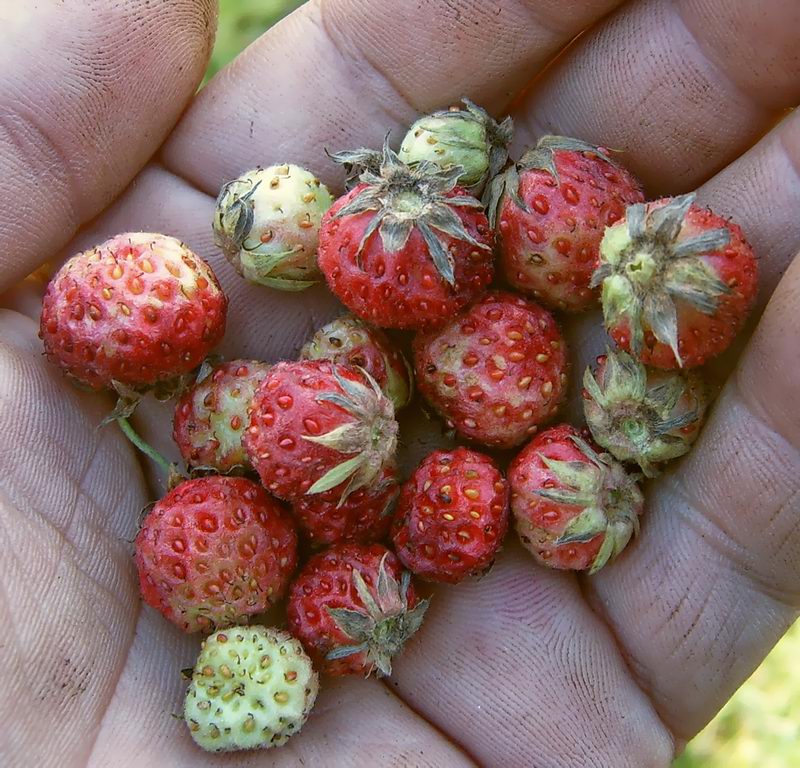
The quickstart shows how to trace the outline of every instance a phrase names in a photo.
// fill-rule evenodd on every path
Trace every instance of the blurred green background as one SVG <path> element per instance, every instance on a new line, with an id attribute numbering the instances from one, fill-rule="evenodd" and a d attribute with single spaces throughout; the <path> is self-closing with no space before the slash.
<path id="1" fill-rule="evenodd" d="M 761 666 L 705 730 L 691 742 L 686 751 L 674 764 L 674 768 L 783 768 L 800 767 L 800 641 L 800 623 L 780 642 Z M 270 26 L 302 4 L 303 0 L 220 0 L 220 14 L 217 40 L 208 71 L 209 78 L 226 64 Z"/>

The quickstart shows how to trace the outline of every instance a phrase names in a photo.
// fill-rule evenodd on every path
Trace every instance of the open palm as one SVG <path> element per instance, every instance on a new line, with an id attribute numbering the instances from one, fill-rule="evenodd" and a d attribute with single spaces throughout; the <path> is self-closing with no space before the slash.
<path id="1" fill-rule="evenodd" d="M 48 1 L 0 5 L 5 66 L 0 84 L 0 290 L 7 290 L 0 316 L 0 618 L 4 684 L 0 762 L 9 766 L 319 765 L 328 766 L 663 766 L 714 715 L 796 617 L 800 598 L 800 261 L 791 262 L 800 248 L 800 114 L 786 112 L 800 101 L 800 7 L 795 0 L 526 0 L 322 0 L 310 3 L 267 34 L 185 108 L 202 74 L 213 36 L 214 0 Z M 544 570 L 509 542 L 492 572 L 481 580 L 436 591 L 427 622 L 399 660 L 391 680 L 328 680 L 304 732 L 279 751 L 218 757 L 198 752 L 178 718 L 183 687 L 178 670 L 193 663 L 199 639 L 182 635 L 139 601 L 131 553 L 138 512 L 152 496 L 136 456 L 114 428 L 96 429 L 110 403 L 78 392 L 44 358 L 36 333 L 40 285 L 20 279 L 40 265 L 122 231 L 142 229 L 178 235 L 213 264 L 231 299 L 225 355 L 273 360 L 294 355 L 309 333 L 340 310 L 324 287 L 290 296 L 246 285 L 213 247 L 210 223 L 215 192 L 222 182 L 257 164 L 288 160 L 311 167 L 336 187 L 338 171 L 324 160 L 323 150 L 378 144 L 389 127 L 396 138 L 417 113 L 449 104 L 464 95 L 518 121 L 517 151 L 543 132 L 562 133 L 626 150 L 625 162 L 643 177 L 651 196 L 699 188 L 700 201 L 740 220 L 762 260 L 761 318 L 738 361 L 730 354 L 714 369 L 723 387 L 704 433 L 691 455 L 651 485 L 641 539 L 613 566 L 591 580 Z M 596 314 L 568 324 L 576 373 L 604 344 Z M 403 426 L 408 464 L 439 442 L 438 426 L 409 414 Z M 137 414 L 141 430 L 169 454 L 170 409 L 149 403 Z M 586 30 L 549 68 L 559 50 Z"/>

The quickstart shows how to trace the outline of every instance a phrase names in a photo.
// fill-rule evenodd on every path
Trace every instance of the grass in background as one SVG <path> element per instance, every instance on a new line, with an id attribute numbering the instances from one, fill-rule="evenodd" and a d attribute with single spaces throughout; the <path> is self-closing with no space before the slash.
<path id="1" fill-rule="evenodd" d="M 708 727 L 690 743 L 685 753 L 674 763 L 674 768 L 785 768 L 800 766 L 800 635 L 799 623 L 783 639 L 746 684 L 742 687 Z M 269 27 L 302 4 L 303 0 L 220 0 L 219 29 L 207 76 L 212 76 Z"/>

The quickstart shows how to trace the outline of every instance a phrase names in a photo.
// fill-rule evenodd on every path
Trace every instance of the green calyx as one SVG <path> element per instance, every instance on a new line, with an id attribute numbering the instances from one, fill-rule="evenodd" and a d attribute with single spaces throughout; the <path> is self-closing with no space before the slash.
<path id="1" fill-rule="evenodd" d="M 318 403 L 331 403 L 341 408 L 354 417 L 353 421 L 346 423 L 323 435 L 302 435 L 303 439 L 350 456 L 317 480 L 306 493 L 310 495 L 322 493 L 346 483 L 338 504 L 342 505 L 350 494 L 361 488 L 372 485 L 379 476 L 383 468 L 395 455 L 399 428 L 394 416 L 394 409 L 392 404 L 369 373 L 360 369 L 368 385 L 341 376 L 336 365 L 332 365 L 334 376 L 342 392 L 324 392 L 317 396 Z"/>
<path id="2" fill-rule="evenodd" d="M 444 170 L 459 166 L 463 169 L 457 183 L 479 195 L 487 181 L 495 176 L 506 163 L 508 156 L 508 147 L 513 136 L 513 120 L 508 116 L 499 124 L 483 109 L 465 97 L 462 101 L 464 108 L 455 107 L 422 117 L 411 126 L 402 143 L 399 155 L 404 162 L 411 164 L 429 161 Z"/>
<path id="3" fill-rule="evenodd" d="M 444 171 L 428 161 L 423 161 L 413 166 L 406 165 L 390 147 L 386 136 L 379 175 L 367 169 L 360 177 L 365 187 L 335 214 L 337 219 L 369 212 L 371 217 L 358 248 L 359 256 L 369 240 L 377 231 L 381 238 L 384 249 L 391 254 L 404 248 L 414 228 L 420 232 L 438 272 L 450 286 L 455 286 L 455 264 L 448 247 L 448 238 L 459 240 L 484 250 L 491 250 L 489 246 L 476 240 L 465 228 L 455 209 L 459 207 L 482 209 L 480 201 L 469 195 L 448 196 L 456 187 L 462 168 L 457 166 Z"/>
<path id="4" fill-rule="evenodd" d="M 683 302 L 708 315 L 716 313 L 721 298 L 730 293 L 730 288 L 714 272 L 703 257 L 727 246 L 730 241 L 730 231 L 724 227 L 689 237 L 682 235 L 684 220 L 696 197 L 694 192 L 673 199 L 657 207 L 637 203 L 627 208 L 626 218 L 607 229 L 600 247 L 600 263 L 592 278 L 592 287 L 602 286 L 602 301 L 606 327 L 610 329 L 622 324 L 629 328 L 631 349 L 637 356 L 643 348 L 645 332 L 649 329 L 659 342 L 670 347 L 678 363 L 682 365 L 679 349 L 678 326 L 678 303 Z"/>
<path id="5" fill-rule="evenodd" d="M 330 360 L 336 363 L 345 363 L 360 367 L 367 367 L 367 352 L 373 350 L 383 357 L 383 366 L 386 378 L 382 385 L 382 391 L 393 403 L 395 410 L 399 410 L 408 404 L 412 395 L 413 373 L 405 357 L 400 351 L 388 347 L 389 342 L 380 331 L 371 327 L 355 316 L 347 315 L 335 320 L 320 328 L 301 350 L 300 359 L 315 360 Z M 398 367 L 402 367 L 403 372 L 398 371 Z"/>
<path id="6" fill-rule="evenodd" d="M 609 350 L 597 375 L 587 368 L 583 381 L 585 391 L 584 410 L 587 423 L 595 440 L 619 460 L 636 462 L 648 477 L 658 476 L 657 465 L 685 454 L 694 442 L 707 405 L 704 386 L 698 376 L 666 371 L 651 371 L 626 352 Z"/>
<path id="7" fill-rule="evenodd" d="M 569 137 L 553 135 L 545 135 L 539 139 L 536 146 L 525 153 L 520 160 L 503 173 L 495 177 L 487 189 L 484 197 L 487 213 L 492 227 L 496 226 L 501 204 L 506 195 L 523 211 L 530 213 L 530 209 L 520 195 L 520 173 L 531 170 L 540 170 L 549 173 L 559 185 L 560 180 L 555 161 L 556 152 L 563 151 L 592 153 L 612 165 L 617 165 L 606 151 L 594 145 Z"/>
<path id="8" fill-rule="evenodd" d="M 318 232 L 322 217 L 334 201 L 326 187 L 309 171 L 291 164 L 285 164 L 251 170 L 223 186 L 218 198 L 213 221 L 215 241 L 239 273 L 249 282 L 288 291 L 299 291 L 314 285 L 320 276 L 316 263 Z"/>
<path id="9" fill-rule="evenodd" d="M 570 436 L 587 461 L 558 461 L 539 454 L 542 460 L 555 476 L 561 488 L 555 489 L 540 489 L 536 494 L 555 502 L 583 507 L 583 511 L 572 520 L 555 543 L 559 545 L 588 542 L 600 535 L 604 536 L 602 544 L 589 570 L 591 576 L 620 554 L 632 537 L 639 532 L 639 516 L 644 499 L 638 484 L 639 476 L 628 474 L 623 466 L 606 453 L 599 454 L 580 437 Z"/>
<path id="10" fill-rule="evenodd" d="M 346 150 L 334 153 L 326 152 L 331 160 L 335 163 L 342 166 L 345 172 L 345 189 L 349 192 L 359 184 L 363 173 L 368 172 L 374 175 L 379 175 L 382 163 L 382 153 L 378 150 L 363 148 L 352 150 Z"/>
<path id="11" fill-rule="evenodd" d="M 352 571 L 353 584 L 364 609 L 356 610 L 333 608 L 326 609 L 338 627 L 351 641 L 348 645 L 339 646 L 327 654 L 327 660 L 335 660 L 365 652 L 367 656 L 368 667 L 376 669 L 379 677 L 391 675 L 391 661 L 402 649 L 408 639 L 417 632 L 421 625 L 430 600 L 420 600 L 413 608 L 409 608 L 408 595 L 412 576 L 408 571 L 404 571 L 399 582 L 386 568 L 386 554 L 380 563 L 377 583 L 373 594 L 360 572 L 355 567 Z"/>

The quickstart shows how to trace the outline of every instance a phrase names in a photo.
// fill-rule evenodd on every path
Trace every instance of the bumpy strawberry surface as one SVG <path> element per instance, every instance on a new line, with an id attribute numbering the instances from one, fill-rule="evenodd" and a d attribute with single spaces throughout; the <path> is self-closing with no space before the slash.
<path id="1" fill-rule="evenodd" d="M 318 677 L 300 643 L 285 631 L 254 625 L 247 627 L 234 627 L 216 633 L 205 639 L 193 671 L 184 706 L 184 717 L 195 744 L 208 751 L 218 752 L 282 746 L 292 736 L 299 732 L 315 702 L 319 686 Z"/>
<path id="2" fill-rule="evenodd" d="M 643 496 L 634 477 L 608 455 L 600 453 L 571 425 L 558 425 L 539 434 L 521 451 L 509 467 L 509 482 L 511 486 L 511 503 L 516 527 L 523 544 L 541 564 L 558 569 L 585 570 L 596 572 L 622 551 L 638 528 L 638 519 L 643 507 Z"/>
<path id="3" fill-rule="evenodd" d="M 397 557 L 381 545 L 339 544 L 310 559 L 291 586 L 287 610 L 288 626 L 293 635 L 299 638 L 314 661 L 317 669 L 332 675 L 368 675 L 374 671 L 383 676 L 391 672 L 391 659 L 400 652 L 407 639 L 416 632 L 421 623 L 429 601 L 419 599 L 414 590 L 409 572 L 403 570 Z"/>
<path id="4" fill-rule="evenodd" d="M 475 451 L 460 447 L 452 451 L 436 451 L 426 458 L 403 486 L 394 521 L 392 536 L 396 552 L 403 563 L 412 573 L 427 580 L 451 583 L 456 583 L 471 575 L 483 572 L 491 565 L 506 533 L 508 522 L 508 485 L 493 460 Z"/>
<path id="5" fill-rule="evenodd" d="M 601 263 L 594 277 L 595 284 L 602 285 L 602 302 L 607 330 L 621 348 L 632 353 L 645 364 L 659 368 L 696 367 L 724 351 L 740 330 L 757 296 L 757 261 L 739 226 L 694 203 L 695 194 L 630 207 L 625 218 L 606 232 L 601 248 Z"/>
<path id="6" fill-rule="evenodd" d="M 586 422 L 596 442 L 621 461 L 637 462 L 647 476 L 653 477 L 659 473 L 659 465 L 686 454 L 699 435 L 708 402 L 706 386 L 698 374 L 648 369 L 625 351 L 610 351 L 598 358 L 595 372 L 587 368 L 584 375 L 583 403 Z"/>
<path id="7" fill-rule="evenodd" d="M 363 368 L 374 378 L 388 398 L 393 402 L 395 409 L 399 409 L 408 404 L 412 394 L 412 384 L 410 367 L 404 357 L 383 332 L 352 316 L 344 316 L 320 328 L 301 350 L 301 359 L 326 359 L 338 364 L 346 364 L 354 368 Z"/>
<path id="8" fill-rule="evenodd" d="M 374 381 L 358 370 L 324 361 L 300 361 L 275 365 L 260 386 L 252 401 L 249 426 L 244 438 L 245 447 L 251 462 L 266 488 L 280 498 L 295 502 L 303 497 L 335 489 L 342 500 L 360 488 L 372 485 L 385 467 L 393 462 L 396 449 L 398 428 L 392 405 Z"/>
<path id="9" fill-rule="evenodd" d="M 381 477 L 371 486 L 358 489 L 341 502 L 341 493 L 335 490 L 316 495 L 307 495 L 292 504 L 294 515 L 300 529 L 313 547 L 328 546 L 340 542 L 370 543 L 384 539 L 387 535 L 390 527 L 392 506 L 399 492 L 396 469 L 392 466 L 385 468 Z"/>
<path id="10" fill-rule="evenodd" d="M 604 151 L 573 139 L 549 136 L 543 138 L 506 177 L 506 188 L 502 194 L 497 215 L 497 232 L 503 270 L 506 278 L 511 285 L 551 308 L 570 311 L 583 311 L 597 302 L 597 291 L 590 287 L 591 277 L 598 264 L 600 244 L 605 228 L 622 218 L 628 205 L 644 200 L 641 184 Z"/>
<path id="11" fill-rule="evenodd" d="M 244 478 L 210 476 L 183 482 L 161 499 L 146 516 L 136 539 L 136 560 L 143 599 L 186 632 L 205 631 L 247 621 L 249 616 L 262 612 L 284 596 L 297 562 L 297 538 L 292 520 L 286 511 L 257 484 Z"/>
<path id="12" fill-rule="evenodd" d="M 494 292 L 487 294 L 464 313 L 441 328 L 417 336 L 414 343 L 414 361 L 417 386 L 430 403 L 446 420 L 448 425 L 463 437 L 489 446 L 507 448 L 517 445 L 536 431 L 537 427 L 554 416 L 565 392 L 567 362 L 565 344 L 556 322 L 549 313 L 534 303 L 508 293 Z"/>
<path id="13" fill-rule="evenodd" d="M 48 357 L 74 378 L 95 389 L 110 387 L 116 382 L 131 388 L 145 388 L 187 373 L 199 365 L 224 334 L 227 300 L 210 266 L 175 238 L 153 233 L 128 233 L 114 237 L 66 262 L 49 284 L 43 302 L 40 331 Z"/>
<path id="14" fill-rule="evenodd" d="M 334 204 L 323 219 L 320 232 L 319 263 L 331 289 L 350 310 L 363 319 L 380 327 L 414 329 L 436 325 L 450 317 L 482 292 L 493 278 L 493 234 L 480 202 L 455 185 L 460 168 L 443 171 L 424 161 L 412 169 L 399 162 L 395 154 L 386 147 L 380 176 L 367 172 L 362 175 L 362 183 Z"/>
<path id="15" fill-rule="evenodd" d="M 173 425 L 173 437 L 186 463 L 193 468 L 211 468 L 222 474 L 237 469 L 247 470 L 250 466 L 243 444 L 242 438 L 249 420 L 248 410 L 255 391 L 268 372 L 270 365 L 261 362 L 246 360 L 233 360 L 219 365 L 207 371 L 203 377 L 183 394 L 176 407 Z"/>

